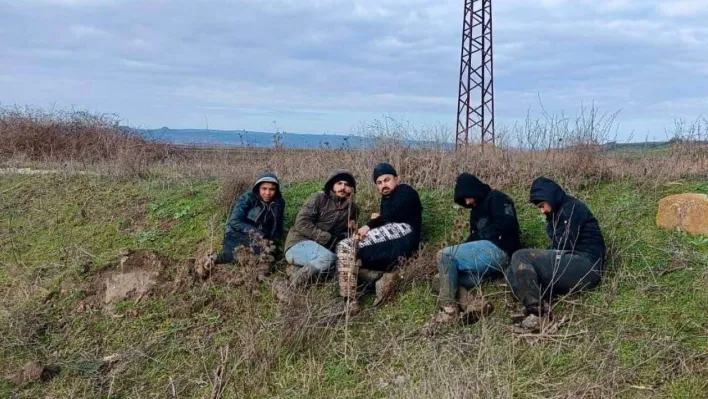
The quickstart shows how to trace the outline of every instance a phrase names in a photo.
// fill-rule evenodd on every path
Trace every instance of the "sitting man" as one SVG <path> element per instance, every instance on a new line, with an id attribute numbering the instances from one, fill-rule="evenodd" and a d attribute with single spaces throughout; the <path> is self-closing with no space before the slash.
<path id="1" fill-rule="evenodd" d="M 457 204 L 470 209 L 470 234 L 466 242 L 459 245 L 444 248 L 437 254 L 440 285 L 439 301 L 442 311 L 438 321 L 456 321 L 460 309 L 457 299 L 458 287 L 469 289 L 487 280 L 502 276 L 510 257 L 520 246 L 520 231 L 513 200 L 504 193 L 493 189 L 488 185 L 480 181 L 477 177 L 467 173 L 463 173 L 458 176 L 455 187 L 454 200 Z"/>
<path id="2" fill-rule="evenodd" d="M 222 251 L 217 255 L 203 248 L 198 250 L 196 262 L 196 273 L 202 277 L 206 277 L 214 264 L 221 264 L 235 262 L 235 248 L 240 247 L 251 248 L 255 254 L 260 254 L 269 244 L 278 244 L 282 239 L 285 204 L 281 194 L 279 181 L 274 173 L 267 172 L 259 176 L 251 190 L 244 193 L 239 197 L 233 208 L 225 229 Z"/>
<path id="3" fill-rule="evenodd" d="M 341 171 L 333 174 L 325 183 L 323 192 L 312 195 L 302 207 L 299 212 L 286 240 L 285 249 L 285 257 L 288 263 L 295 265 L 298 269 L 291 275 L 291 282 L 293 286 L 301 286 L 313 278 L 332 271 L 336 263 L 336 257 L 333 251 L 341 240 L 348 237 L 349 229 L 355 228 L 358 209 L 352 198 L 356 188 L 356 180 L 350 172 Z"/>
<path id="4" fill-rule="evenodd" d="M 546 217 L 546 232 L 552 243 L 549 250 L 531 249 L 522 249 L 513 254 L 507 273 L 507 277 L 514 294 L 523 304 L 527 315 L 541 316 L 550 312 L 546 300 L 557 294 L 562 294 L 594 287 L 600 283 L 606 247 L 598 222 L 586 205 L 577 199 L 569 195 L 555 182 L 545 177 L 539 177 L 533 183 L 530 190 L 530 202 L 536 205 Z"/>
<path id="5" fill-rule="evenodd" d="M 375 281 L 377 297 L 374 305 L 380 304 L 394 288 L 398 274 L 390 273 L 400 257 L 410 257 L 419 247 L 422 220 L 422 205 L 418 194 L 415 189 L 406 184 L 402 184 L 393 166 L 387 163 L 380 163 L 374 168 L 373 176 L 377 189 L 381 195 L 380 213 L 374 213 L 366 224 L 358 230 L 357 236 L 343 240 L 337 247 L 337 266 L 339 275 L 340 295 L 350 300 L 350 311 L 356 312 L 357 308 L 356 296 L 357 276 L 369 282 Z M 357 259 L 361 260 L 361 271 L 357 265 Z"/>

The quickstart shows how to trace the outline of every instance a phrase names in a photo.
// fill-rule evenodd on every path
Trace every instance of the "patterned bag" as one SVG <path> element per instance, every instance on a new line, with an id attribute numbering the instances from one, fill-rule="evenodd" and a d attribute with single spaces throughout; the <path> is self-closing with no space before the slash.
<path id="1" fill-rule="evenodd" d="M 342 241 L 337 247 L 337 265 L 339 289 L 340 296 L 351 299 L 356 299 L 357 277 L 358 277 L 359 263 L 356 258 L 356 254 L 359 244 L 357 238 L 350 238 Z"/>

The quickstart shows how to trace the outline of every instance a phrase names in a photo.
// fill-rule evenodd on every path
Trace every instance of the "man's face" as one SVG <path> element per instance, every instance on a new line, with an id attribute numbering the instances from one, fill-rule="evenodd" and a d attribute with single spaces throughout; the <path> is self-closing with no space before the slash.
<path id="1" fill-rule="evenodd" d="M 543 202 L 538 203 L 537 206 L 540 212 L 544 215 L 548 215 L 552 212 L 552 208 L 548 202 L 543 201 Z"/>
<path id="2" fill-rule="evenodd" d="M 400 181 L 399 177 L 389 174 L 385 174 L 387 175 L 382 175 L 377 178 L 375 182 L 378 190 L 383 196 L 390 194 L 396 188 Z"/>
<path id="3" fill-rule="evenodd" d="M 268 182 L 260 183 L 259 190 L 259 195 L 261 199 L 265 202 L 271 202 L 275 196 L 277 191 L 277 186 L 273 183 Z"/>
<path id="4" fill-rule="evenodd" d="M 352 195 L 353 190 L 350 184 L 346 181 L 338 181 L 333 185 L 333 189 L 332 189 L 335 195 L 339 198 L 348 198 Z"/>
<path id="5" fill-rule="evenodd" d="M 476 199 L 474 198 L 465 198 L 465 204 L 470 207 L 475 207 L 476 205 Z"/>

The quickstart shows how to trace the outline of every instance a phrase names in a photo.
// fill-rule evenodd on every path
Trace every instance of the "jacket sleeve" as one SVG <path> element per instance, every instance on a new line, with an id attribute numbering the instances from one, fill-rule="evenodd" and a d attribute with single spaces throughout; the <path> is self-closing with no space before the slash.
<path id="1" fill-rule="evenodd" d="M 555 219 L 555 224 L 552 229 L 553 233 L 551 237 L 553 249 L 560 250 L 566 250 L 571 251 L 575 248 L 580 232 L 587 217 L 587 209 L 582 204 L 570 203 L 563 206 L 559 217 Z"/>
<path id="2" fill-rule="evenodd" d="M 301 235 L 314 241 L 321 245 L 326 246 L 332 237 L 329 232 L 319 229 L 316 225 L 320 206 L 319 201 L 319 196 L 315 195 L 309 199 L 302 207 L 297 216 L 293 228 L 297 230 Z"/>
<path id="3" fill-rule="evenodd" d="M 232 232 L 239 232 L 248 234 L 251 231 L 258 231 L 255 225 L 250 222 L 247 217 L 248 213 L 253 205 L 247 192 L 241 196 L 233 208 L 228 222 L 227 222 Z"/>
<path id="4" fill-rule="evenodd" d="M 365 224 L 371 229 L 379 227 L 384 225 L 390 222 L 388 217 L 382 214 L 377 218 L 375 219 L 371 219 Z"/>
<path id="5" fill-rule="evenodd" d="M 507 198 L 502 199 L 504 200 L 493 201 L 491 210 L 492 222 L 477 233 L 477 239 L 482 240 L 498 240 L 502 237 L 507 235 L 514 234 L 518 224 L 517 218 L 513 203 Z"/>
<path id="6" fill-rule="evenodd" d="M 401 210 L 409 210 L 413 209 L 410 198 L 411 194 L 403 191 L 407 191 L 407 186 L 400 186 L 397 190 L 401 190 L 395 198 L 398 200 L 385 208 L 387 210 L 381 209 L 379 217 L 375 219 L 371 219 L 365 224 L 369 227 L 373 229 L 384 225 L 390 223 L 402 222 L 398 214 L 397 213 Z"/>
<path id="7" fill-rule="evenodd" d="M 278 243 L 282 241 L 283 232 L 284 226 L 284 218 L 286 202 L 285 200 L 280 200 L 282 201 L 278 209 L 278 212 L 276 216 L 276 226 L 273 238 L 273 241 Z"/>

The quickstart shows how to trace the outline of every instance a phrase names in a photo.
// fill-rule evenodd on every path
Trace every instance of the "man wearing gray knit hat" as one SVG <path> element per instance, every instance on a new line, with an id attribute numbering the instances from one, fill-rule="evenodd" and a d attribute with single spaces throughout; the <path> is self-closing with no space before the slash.
<path id="1" fill-rule="evenodd" d="M 381 196 L 379 213 L 372 214 L 370 219 L 363 227 L 359 228 L 357 236 L 343 240 L 337 247 L 340 281 L 340 295 L 356 304 L 356 284 L 353 280 L 358 275 L 365 280 L 375 280 L 377 295 L 375 305 L 380 304 L 394 290 L 398 275 L 392 272 L 400 258 L 410 257 L 419 247 L 422 219 L 422 206 L 418 193 L 409 185 L 402 183 L 394 167 L 388 163 L 380 163 L 374 168 L 373 179 Z M 361 270 L 357 269 L 355 258 L 361 262 Z"/>

